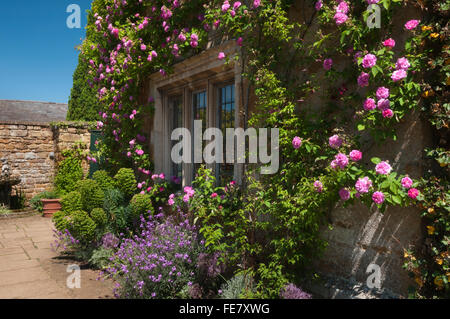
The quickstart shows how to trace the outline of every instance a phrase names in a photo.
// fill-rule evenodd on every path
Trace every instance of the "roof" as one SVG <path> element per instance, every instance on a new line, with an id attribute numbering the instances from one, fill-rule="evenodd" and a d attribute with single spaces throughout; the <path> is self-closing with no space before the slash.
<path id="1" fill-rule="evenodd" d="M 23 122 L 21 123 L 36 122 L 47 123 L 61 121 L 65 121 L 68 110 L 68 104 L 47 102 L 29 101 L 5 100 L 0 100 L 0 122 Z"/>

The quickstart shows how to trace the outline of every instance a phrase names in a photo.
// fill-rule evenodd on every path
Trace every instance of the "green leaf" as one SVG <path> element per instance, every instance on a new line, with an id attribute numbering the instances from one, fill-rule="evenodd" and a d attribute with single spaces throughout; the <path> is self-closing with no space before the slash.
<path id="1" fill-rule="evenodd" d="M 381 159 L 377 157 L 375 157 L 371 159 L 371 162 L 375 164 L 376 165 L 380 163 L 381 161 Z"/>
<path id="2" fill-rule="evenodd" d="M 357 127 L 358 131 L 364 131 L 365 129 L 365 125 L 361 124 L 358 124 Z"/>

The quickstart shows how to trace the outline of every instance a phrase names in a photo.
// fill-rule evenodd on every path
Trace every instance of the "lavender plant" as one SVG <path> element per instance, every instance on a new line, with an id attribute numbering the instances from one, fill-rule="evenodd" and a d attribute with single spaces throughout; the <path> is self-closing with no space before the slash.
<path id="1" fill-rule="evenodd" d="M 147 299 L 151 298 L 166 299 L 186 297 L 186 292 L 196 276 L 198 255 L 204 250 L 203 243 L 199 239 L 195 228 L 182 213 L 180 222 L 174 217 L 163 218 L 165 214 L 161 213 L 155 216 L 150 216 L 147 220 L 141 217 L 140 234 L 128 239 L 124 239 L 115 255 L 111 259 L 113 265 L 106 270 L 117 280 L 116 297 L 122 298 Z"/>

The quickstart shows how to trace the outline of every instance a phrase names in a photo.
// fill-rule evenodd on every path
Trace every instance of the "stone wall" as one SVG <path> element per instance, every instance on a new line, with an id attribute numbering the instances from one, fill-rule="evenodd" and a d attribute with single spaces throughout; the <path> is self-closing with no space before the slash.
<path id="1" fill-rule="evenodd" d="M 87 125 L 76 125 L 69 123 L 59 126 L 52 126 L 47 123 L 32 123 L 4 122 L 0 124 L 0 158 L 6 158 L 12 170 L 12 174 L 21 178 L 21 183 L 17 186 L 22 189 L 28 200 L 39 193 L 53 188 L 53 182 L 56 170 L 57 164 L 61 151 L 68 148 L 75 143 L 81 141 L 89 146 L 90 142 L 90 132 Z M 88 169 L 88 163 L 83 163 L 86 173 Z"/>

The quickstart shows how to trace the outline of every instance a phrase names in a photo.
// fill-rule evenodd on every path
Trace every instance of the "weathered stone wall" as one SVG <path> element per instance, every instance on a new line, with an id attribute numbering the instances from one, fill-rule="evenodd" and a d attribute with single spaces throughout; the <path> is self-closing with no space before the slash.
<path id="1" fill-rule="evenodd" d="M 16 122 L 5 122 L 0 124 L 0 158 L 6 158 L 12 170 L 12 174 L 21 178 L 21 183 L 17 186 L 22 189 L 28 200 L 39 193 L 53 188 L 53 182 L 56 170 L 57 164 L 61 151 L 68 148 L 75 143 L 81 141 L 85 143 L 89 146 L 90 138 L 90 132 L 87 126 L 80 126 L 74 127 L 69 124 L 58 127 L 52 127 L 47 123 L 28 123 L 24 124 Z M 88 164 L 84 162 L 85 173 L 88 169 Z"/>

